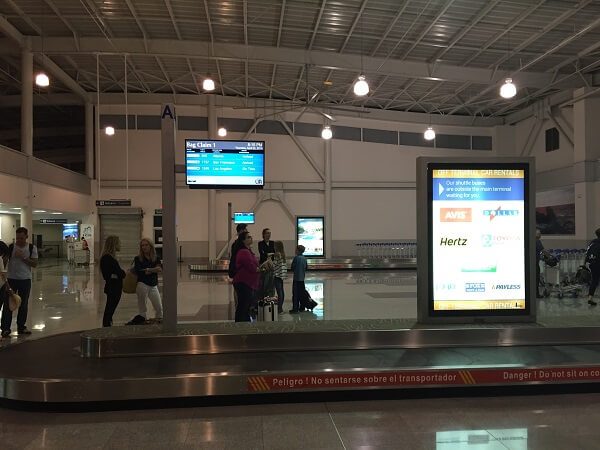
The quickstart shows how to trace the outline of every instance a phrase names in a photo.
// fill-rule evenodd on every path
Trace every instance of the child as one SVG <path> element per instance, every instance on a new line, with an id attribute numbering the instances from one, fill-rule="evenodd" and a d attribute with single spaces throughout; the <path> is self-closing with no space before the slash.
<path id="1" fill-rule="evenodd" d="M 305 286 L 304 282 L 305 278 L 305 273 L 307 269 L 307 261 L 303 254 L 305 250 L 305 246 L 298 245 L 296 249 L 296 255 L 292 262 L 291 268 L 294 274 L 293 279 L 293 308 L 289 312 L 292 314 L 305 310 L 300 307 L 300 299 L 305 290 Z"/>
<path id="2" fill-rule="evenodd" d="M 284 287 L 283 285 L 284 281 L 287 277 L 287 269 L 285 252 L 283 242 L 279 241 L 275 241 L 274 246 L 275 253 L 274 258 L 274 282 L 278 297 L 278 313 L 283 314 L 284 292 Z"/>

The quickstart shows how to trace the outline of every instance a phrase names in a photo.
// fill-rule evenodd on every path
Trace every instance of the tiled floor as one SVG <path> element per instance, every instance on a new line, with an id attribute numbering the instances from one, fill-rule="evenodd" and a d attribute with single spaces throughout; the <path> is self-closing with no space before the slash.
<path id="1" fill-rule="evenodd" d="M 570 395 L 360 401 L 290 404 L 248 405 L 76 413 L 55 413 L 12 411 L 0 408 L 0 435 L 5 449 L 176 449 L 348 449 L 513 450 L 552 450 L 597 449 L 600 438 L 600 394 Z"/>
<path id="2" fill-rule="evenodd" d="M 320 304 L 313 312 L 297 315 L 283 314 L 278 320 L 327 320 L 395 318 L 416 319 L 416 271 L 353 271 L 349 272 L 308 272 L 306 284 L 311 296 Z M 33 286 L 30 301 L 28 325 L 36 337 L 64 332 L 100 327 L 105 301 L 102 278 L 97 267 L 71 267 L 61 260 L 45 259 L 34 273 Z M 179 322 L 188 322 L 233 320 L 233 291 L 224 274 L 190 274 L 186 265 L 180 265 L 179 270 L 178 301 Z M 538 322 L 544 325 L 565 326 L 587 326 L 600 324 L 600 306 L 591 308 L 583 298 L 552 297 L 538 301 Z M 114 325 L 122 325 L 137 314 L 137 302 L 135 294 L 124 294 L 114 317 Z M 286 298 L 284 309 L 291 309 L 291 276 L 285 283 Z M 0 345 L 16 342 L 17 338 L 13 335 L 11 339 L 0 340 Z"/>

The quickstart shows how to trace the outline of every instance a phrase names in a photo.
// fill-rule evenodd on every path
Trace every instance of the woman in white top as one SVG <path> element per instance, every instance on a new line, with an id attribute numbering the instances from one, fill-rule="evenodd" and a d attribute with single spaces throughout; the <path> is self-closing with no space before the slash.
<path id="1" fill-rule="evenodd" d="M 287 277 L 287 266 L 284 246 L 282 241 L 275 241 L 274 246 L 275 251 L 274 258 L 274 282 L 278 297 L 278 313 L 283 314 L 284 292 L 284 287 L 283 285 L 284 281 Z"/>
<path id="2" fill-rule="evenodd" d="M 2 241 L 0 241 L 0 307 L 5 304 L 5 303 L 8 298 L 8 290 L 6 285 L 7 275 L 6 277 L 8 263 L 9 251 L 8 246 Z"/>

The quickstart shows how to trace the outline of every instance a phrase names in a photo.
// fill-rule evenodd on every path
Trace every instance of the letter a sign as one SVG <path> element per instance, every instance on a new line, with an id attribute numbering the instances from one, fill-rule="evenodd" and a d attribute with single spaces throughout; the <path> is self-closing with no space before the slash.
<path id="1" fill-rule="evenodd" d="M 175 110 L 173 106 L 173 110 L 172 110 L 170 105 L 168 104 L 166 105 L 165 105 L 162 112 L 161 119 L 165 119 L 166 116 L 168 116 L 173 120 L 175 120 Z"/>

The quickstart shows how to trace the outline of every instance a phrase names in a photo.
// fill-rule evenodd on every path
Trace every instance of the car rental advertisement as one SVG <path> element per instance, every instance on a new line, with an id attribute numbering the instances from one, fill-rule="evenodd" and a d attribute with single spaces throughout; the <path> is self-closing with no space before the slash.
<path id="1" fill-rule="evenodd" d="M 525 247 L 526 219 L 525 184 L 525 171 L 521 169 L 435 169 L 431 171 L 431 250 L 433 306 L 433 311 L 468 310 L 524 310 L 526 306 Z"/>

